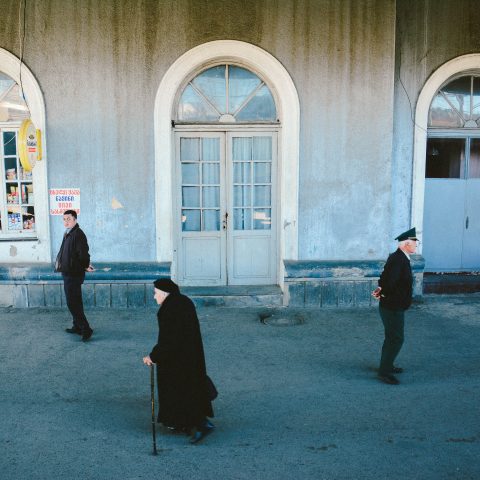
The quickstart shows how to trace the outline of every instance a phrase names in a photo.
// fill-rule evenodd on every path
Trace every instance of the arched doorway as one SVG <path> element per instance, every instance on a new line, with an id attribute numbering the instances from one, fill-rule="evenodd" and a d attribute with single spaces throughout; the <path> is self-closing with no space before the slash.
<path id="1" fill-rule="evenodd" d="M 275 263 L 273 283 L 283 283 L 283 259 L 298 259 L 298 226 L 297 222 L 298 202 L 299 110 L 298 96 L 294 85 L 287 71 L 275 58 L 263 50 L 248 43 L 228 40 L 211 42 L 198 46 L 181 56 L 168 70 L 160 84 L 155 104 L 156 197 L 157 260 L 161 262 L 172 262 L 172 276 L 176 277 L 179 270 L 178 233 L 181 222 L 176 215 L 179 189 L 177 169 L 180 143 L 179 130 L 183 127 L 183 135 L 187 134 L 188 127 L 175 124 L 179 99 L 186 86 L 199 73 L 215 66 L 229 64 L 252 73 L 268 86 L 276 106 L 277 131 L 272 131 L 272 125 L 263 125 L 262 128 L 269 128 L 272 140 L 272 149 L 276 149 L 277 172 L 278 176 L 275 183 L 276 209 L 275 252 L 272 259 Z M 219 145 L 233 143 L 231 124 L 225 116 L 215 129 L 210 125 L 195 128 L 206 133 L 224 132 L 217 136 Z M 248 132 L 251 140 L 261 132 L 251 130 L 243 133 L 243 139 Z M 227 155 L 226 147 L 222 147 L 220 155 Z M 229 187 L 224 188 L 226 196 Z"/>
<path id="2" fill-rule="evenodd" d="M 478 241 L 480 234 L 480 216 L 477 211 L 480 200 L 480 77 L 480 55 L 468 55 L 450 61 L 433 74 L 422 91 L 417 104 L 417 119 L 415 143 L 414 195 L 412 205 L 412 217 L 416 225 L 420 226 L 423 236 L 422 253 L 426 260 L 425 271 L 438 272 L 479 270 L 480 264 L 480 247 Z"/>
<path id="3" fill-rule="evenodd" d="M 237 64 L 223 63 L 209 67 L 194 75 L 181 91 L 174 118 L 176 149 L 175 159 L 174 226 L 177 257 L 176 279 L 183 285 L 233 285 L 274 284 L 277 280 L 278 257 L 276 243 L 278 226 L 277 217 L 277 133 L 280 126 L 274 98 L 269 87 L 257 74 Z"/>
<path id="4" fill-rule="evenodd" d="M 441 87 L 432 102 L 429 113 L 427 145 L 426 149 L 425 192 L 423 250 L 426 261 L 425 271 L 464 271 L 475 270 L 480 267 L 480 86 L 480 71 L 479 73 L 456 76 Z"/>
<path id="5" fill-rule="evenodd" d="M 46 161 L 45 122 L 45 110 L 43 97 L 38 83 L 29 69 L 16 57 L 9 52 L 0 48 L 0 224 L 0 257 L 11 263 L 28 262 L 47 262 L 51 260 L 49 226 Z M 29 118 L 42 133 L 42 161 L 38 162 L 30 173 L 23 169 L 19 157 L 20 148 L 18 140 L 21 121 Z"/>

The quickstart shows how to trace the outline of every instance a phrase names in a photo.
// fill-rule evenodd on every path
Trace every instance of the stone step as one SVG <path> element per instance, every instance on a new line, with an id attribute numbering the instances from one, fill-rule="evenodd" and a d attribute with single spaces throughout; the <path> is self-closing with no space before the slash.
<path id="1" fill-rule="evenodd" d="M 246 286 L 238 286 L 187 287 L 181 287 L 181 292 L 191 298 L 197 307 L 207 306 L 230 307 L 245 307 L 268 306 L 283 306 L 283 294 L 281 289 L 278 285 Z"/>
<path id="2" fill-rule="evenodd" d="M 423 276 L 423 294 L 444 294 L 467 293 L 471 293 L 480 292 L 480 272 L 441 273 L 435 273 L 425 272 Z"/>

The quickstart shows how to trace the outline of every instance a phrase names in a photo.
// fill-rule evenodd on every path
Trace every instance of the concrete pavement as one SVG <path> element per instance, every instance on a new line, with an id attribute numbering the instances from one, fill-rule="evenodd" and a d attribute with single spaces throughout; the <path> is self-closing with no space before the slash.
<path id="1" fill-rule="evenodd" d="M 219 398 L 214 402 L 216 431 L 197 446 L 188 445 L 186 437 L 168 434 L 159 426 L 157 430 L 158 457 L 151 456 L 149 370 L 141 362 L 155 342 L 157 331 L 155 309 L 92 309 L 86 313 L 95 332 L 91 342 L 84 344 L 77 337 L 63 332 L 70 323 L 66 309 L 0 309 L 0 476 L 1 480 L 84 479 L 273 479 L 358 480 L 363 479 L 476 480 L 480 478 L 480 294 L 450 296 L 430 296 L 407 312 L 406 341 L 397 363 L 405 368 L 399 387 L 380 384 L 375 377 L 382 339 L 381 323 L 376 309 L 255 309 L 203 307 L 199 311 L 209 373 L 219 389 Z M 258 315 L 273 314 L 264 325 Z"/>

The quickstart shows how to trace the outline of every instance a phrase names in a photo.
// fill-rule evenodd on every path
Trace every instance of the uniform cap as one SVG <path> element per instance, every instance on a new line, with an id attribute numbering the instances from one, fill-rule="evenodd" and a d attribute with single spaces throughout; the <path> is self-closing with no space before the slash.
<path id="1" fill-rule="evenodd" d="M 402 233 L 394 239 L 396 240 L 400 242 L 400 241 L 409 240 L 418 240 L 416 236 L 416 231 L 415 227 L 412 228 Z"/>

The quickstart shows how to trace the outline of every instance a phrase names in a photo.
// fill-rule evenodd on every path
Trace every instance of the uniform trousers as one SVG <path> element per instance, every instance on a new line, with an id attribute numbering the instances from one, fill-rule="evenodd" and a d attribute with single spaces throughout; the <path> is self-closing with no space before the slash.
<path id="1" fill-rule="evenodd" d="M 384 376 L 391 374 L 393 371 L 394 365 L 394 361 L 400 351 L 404 341 L 404 310 L 392 310 L 384 308 L 380 306 L 379 311 L 384 326 L 385 338 L 382 348 L 381 358 L 379 370 L 379 375 Z"/>
<path id="2" fill-rule="evenodd" d="M 84 281 L 85 275 L 75 276 L 69 275 L 65 273 L 62 273 L 64 285 L 64 289 L 68 308 L 73 318 L 73 327 L 83 334 L 92 331 L 84 313 L 81 287 Z"/>

